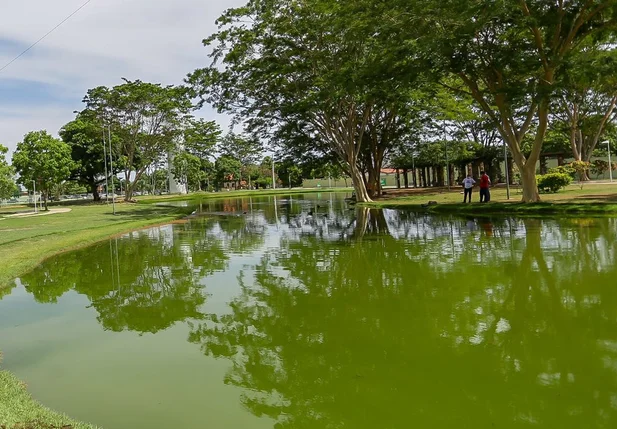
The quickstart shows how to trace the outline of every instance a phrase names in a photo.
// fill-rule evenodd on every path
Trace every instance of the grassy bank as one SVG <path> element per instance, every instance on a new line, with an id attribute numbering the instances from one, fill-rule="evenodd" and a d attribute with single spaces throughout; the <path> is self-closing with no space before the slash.
<path id="1" fill-rule="evenodd" d="M 75 421 L 66 416 L 48 409 L 32 399 L 24 384 L 9 372 L 5 371 L 0 371 L 0 428 L 39 429 L 54 429 L 59 428 L 84 429 L 94 429 L 94 426 Z"/>
<path id="2" fill-rule="evenodd" d="M 148 204 L 177 201 L 190 201 L 216 199 L 248 197 L 262 197 L 274 195 L 291 195 L 317 193 L 346 192 L 352 192 L 353 188 L 295 188 L 291 189 L 285 188 L 278 189 L 230 191 L 212 192 L 197 192 L 184 195 L 141 196 L 136 198 L 139 203 Z"/>
<path id="3" fill-rule="evenodd" d="M 111 207 L 104 204 L 63 206 L 72 210 L 70 212 L 54 214 L 46 216 L 0 218 L 0 290 L 11 285 L 13 279 L 35 267 L 47 258 L 57 253 L 90 244 L 113 235 L 150 225 L 172 221 L 187 214 L 188 208 L 159 207 L 150 205 L 118 204 L 116 217 L 112 213 Z"/>
<path id="4" fill-rule="evenodd" d="M 189 209 L 128 204 L 117 204 L 117 216 L 112 214 L 111 206 L 100 204 L 64 206 L 71 209 L 69 212 L 30 217 L 0 217 L 0 296 L 8 292 L 13 283 L 13 279 L 30 270 L 47 258 L 61 252 L 88 245 L 114 235 L 152 225 L 170 222 L 188 214 Z M 75 429 L 88 428 L 92 426 L 74 421 L 41 405 L 30 397 L 23 384 L 11 374 L 5 371 L 0 371 L 0 427 L 27 429 L 46 429 L 70 427 Z M 10 214 L 10 210 L 5 209 L 3 215 Z"/>
<path id="5" fill-rule="evenodd" d="M 520 189 L 511 189 L 511 197 L 508 201 L 505 188 L 492 188 L 491 193 L 491 204 L 479 204 L 479 192 L 475 189 L 472 204 L 463 204 L 462 189 L 458 187 L 451 190 L 443 189 L 430 189 L 390 190 L 382 199 L 364 205 L 381 208 L 406 208 L 438 213 L 454 213 L 479 215 L 486 214 L 548 215 L 561 214 L 575 215 L 586 214 L 612 214 L 617 215 L 617 185 L 609 184 L 589 184 L 582 189 L 578 186 L 573 185 L 555 194 L 541 194 L 542 202 L 534 204 L 522 204 Z M 426 206 L 429 201 L 436 201 L 436 205 Z"/>

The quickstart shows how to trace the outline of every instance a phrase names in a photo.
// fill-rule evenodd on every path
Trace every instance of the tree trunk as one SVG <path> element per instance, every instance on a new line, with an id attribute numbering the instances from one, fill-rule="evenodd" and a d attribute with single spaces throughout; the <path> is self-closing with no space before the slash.
<path id="1" fill-rule="evenodd" d="M 396 169 L 396 183 L 397 189 L 401 189 L 401 180 L 400 173 L 398 169 Z"/>
<path id="2" fill-rule="evenodd" d="M 479 160 L 475 160 L 474 162 L 473 160 L 471 171 L 472 169 L 472 177 L 478 178 L 480 177 L 480 173 L 479 175 L 481 169 Z"/>
<path id="3" fill-rule="evenodd" d="M 365 180 L 364 176 L 355 162 L 350 163 L 350 167 L 351 177 L 357 201 L 360 202 L 373 202 L 368 192 L 365 184 Z"/>
<path id="4" fill-rule="evenodd" d="M 380 171 L 372 164 L 367 166 L 368 174 L 368 179 L 366 185 L 368 193 L 371 197 L 375 197 L 379 196 L 380 192 Z"/>
<path id="5" fill-rule="evenodd" d="M 127 202 L 131 201 L 133 194 L 133 185 L 127 183 L 127 185 L 125 191 L 125 199 Z M 113 193 L 112 194 L 113 196 Z"/>
<path id="6" fill-rule="evenodd" d="M 468 171 L 468 166 L 464 163 L 463 163 L 459 165 L 459 175 L 456 179 L 455 183 L 458 184 L 459 184 L 467 177 Z"/>
<path id="7" fill-rule="evenodd" d="M 408 171 L 409 170 L 405 169 L 403 171 L 403 176 L 404 188 L 407 189 L 409 188 L 409 184 Z"/>
<path id="8" fill-rule="evenodd" d="M 541 156 L 540 159 L 540 174 L 543 175 L 547 174 L 548 170 L 547 165 L 547 160 L 545 156 Z"/>
<path id="9" fill-rule="evenodd" d="M 519 166 L 521 177 L 521 181 L 522 189 L 523 193 L 522 202 L 528 203 L 533 202 L 540 202 L 540 198 L 537 186 L 536 175 L 536 168 L 535 164 L 526 163 L 523 167 Z"/>
<path id="10" fill-rule="evenodd" d="M 367 168 L 368 175 L 367 186 L 370 197 L 377 197 L 381 195 L 382 188 L 381 187 L 381 171 L 383 164 L 383 157 L 380 151 L 376 154 L 372 154 L 368 159 L 366 164 Z"/>
<path id="11" fill-rule="evenodd" d="M 445 169 L 442 167 L 434 167 L 435 171 L 436 169 L 436 185 L 442 188 L 445 184 L 445 178 L 444 180 L 445 173 Z"/>
<path id="12" fill-rule="evenodd" d="M 97 183 L 93 183 L 92 185 L 91 183 L 91 191 L 93 195 L 93 200 L 94 202 L 98 202 L 101 200 L 100 195 L 98 191 L 98 185 Z"/>

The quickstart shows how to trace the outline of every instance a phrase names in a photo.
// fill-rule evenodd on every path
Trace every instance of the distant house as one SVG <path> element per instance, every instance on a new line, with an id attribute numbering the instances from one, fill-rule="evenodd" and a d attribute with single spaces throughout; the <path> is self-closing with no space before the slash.
<path id="1" fill-rule="evenodd" d="M 248 189 L 248 183 L 244 180 L 235 180 L 235 178 L 233 174 L 225 177 L 225 181 L 223 183 L 223 189 L 232 190 Z"/>

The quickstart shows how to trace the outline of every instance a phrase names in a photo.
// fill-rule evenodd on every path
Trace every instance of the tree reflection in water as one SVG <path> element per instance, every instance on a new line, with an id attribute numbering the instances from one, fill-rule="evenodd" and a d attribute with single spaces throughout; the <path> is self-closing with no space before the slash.
<path id="1" fill-rule="evenodd" d="M 255 283 L 241 282 L 242 293 L 231 303 L 232 313 L 221 316 L 211 315 L 192 331 L 190 341 L 200 345 L 206 355 L 230 359 L 234 364 L 224 382 L 246 389 L 243 404 L 255 414 L 273 417 L 280 428 L 469 427 L 614 427 L 617 422 L 617 349 L 615 277 L 615 220 L 597 219 L 586 225 L 537 220 L 483 222 L 477 230 L 469 233 L 466 220 L 431 218 L 402 213 L 359 210 L 354 224 L 330 228 L 326 238 L 319 226 L 313 236 L 304 229 L 281 240 L 281 248 L 269 251 L 255 268 Z"/>
<path id="2" fill-rule="evenodd" d="M 430 216 L 411 212 L 337 208 L 332 202 L 317 204 L 283 199 L 260 206 L 249 199 L 225 205 L 233 215 L 193 219 L 187 224 L 134 233 L 120 240 L 54 258 L 21 279 L 38 302 L 53 302 L 70 290 L 88 296 L 103 328 L 115 331 L 157 332 L 183 321 L 190 327 L 189 341 L 199 346 L 206 355 L 229 360 L 232 365 L 224 383 L 244 388 L 243 404 L 256 415 L 273 417 L 278 428 L 522 427 L 617 428 L 617 288 L 617 219 L 514 220 L 508 218 L 485 220 Z M 238 271 L 239 291 L 226 314 L 207 314 L 204 309 L 209 275 L 230 269 L 230 259 L 250 254 L 260 262 Z M 216 211 L 215 205 L 201 209 Z"/>
<path id="3" fill-rule="evenodd" d="M 117 239 L 84 250 L 64 254 L 52 259 L 21 278 L 22 283 L 38 302 L 52 303 L 67 292 L 72 290 L 88 297 L 92 306 L 98 313 L 97 319 L 105 329 L 115 331 L 134 331 L 140 333 L 155 333 L 168 328 L 178 322 L 203 318 L 202 307 L 206 300 L 203 280 L 214 272 L 227 270 L 230 251 L 240 253 L 260 246 L 263 242 L 263 234 L 245 218 L 220 218 L 215 220 L 207 219 L 194 219 L 191 224 L 171 226 L 135 232 L 123 237 L 119 246 Z"/>

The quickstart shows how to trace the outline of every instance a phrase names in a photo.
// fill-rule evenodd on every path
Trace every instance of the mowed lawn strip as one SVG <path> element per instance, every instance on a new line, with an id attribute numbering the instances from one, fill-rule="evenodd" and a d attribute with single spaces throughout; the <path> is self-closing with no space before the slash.
<path id="1" fill-rule="evenodd" d="M 71 208 L 70 212 L 30 217 L 6 217 L 0 220 L 0 289 L 13 285 L 13 280 L 20 275 L 32 269 L 49 257 L 60 252 L 88 245 L 114 235 L 155 224 L 170 222 L 189 214 L 190 208 L 163 207 L 151 205 L 127 204 L 117 204 L 117 214 L 113 216 L 111 205 L 102 204 L 62 206 L 62 208 Z"/>
<path id="2" fill-rule="evenodd" d="M 516 188 L 511 188 L 511 197 L 508 201 L 505 187 L 491 188 L 491 204 L 479 204 L 479 190 L 474 189 L 473 200 L 472 204 L 463 204 L 462 188 L 457 186 L 450 189 L 442 188 L 387 190 L 385 196 L 371 203 L 361 204 L 365 206 L 379 208 L 394 208 L 425 209 L 429 201 L 434 201 L 438 204 L 427 208 L 431 212 L 451 212 L 475 214 L 489 213 L 494 214 L 510 214 L 514 213 L 525 214 L 557 214 L 561 213 L 584 214 L 617 214 L 617 184 L 586 184 L 582 189 L 577 185 L 572 185 L 557 193 L 541 195 L 542 202 L 533 204 L 522 204 L 520 190 Z"/>

